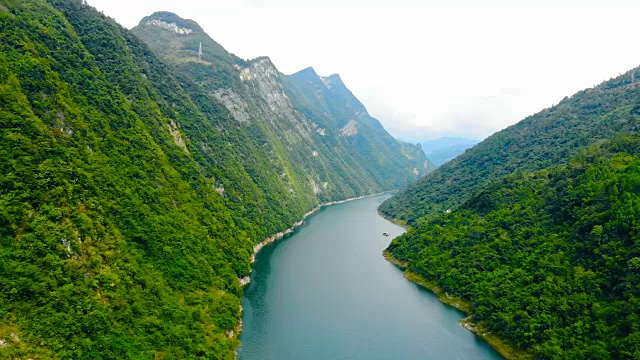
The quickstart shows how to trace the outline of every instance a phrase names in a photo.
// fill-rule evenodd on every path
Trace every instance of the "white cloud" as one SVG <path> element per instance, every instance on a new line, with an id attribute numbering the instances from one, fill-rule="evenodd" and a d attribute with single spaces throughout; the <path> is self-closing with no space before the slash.
<path id="1" fill-rule="evenodd" d="M 232 1 L 160 0 L 148 1 L 88 0 L 92 4 L 127 27 L 133 27 L 142 17 L 159 10 L 172 11 L 183 17 L 195 20 L 216 40 L 230 51 L 246 59 L 267 54 L 284 73 L 291 73 L 311 65 L 322 75 L 340 73 L 345 82 L 392 134 L 411 140 L 448 135 L 482 138 L 550 105 L 579 90 L 594 85 L 640 64 L 640 48 L 635 45 L 636 27 L 634 17 L 640 6 L 631 1 L 577 2 L 544 0 L 527 3 L 510 1 L 423 1 L 401 0 L 369 1 L 326 0 L 314 2 L 296 0 L 236 0 Z"/>

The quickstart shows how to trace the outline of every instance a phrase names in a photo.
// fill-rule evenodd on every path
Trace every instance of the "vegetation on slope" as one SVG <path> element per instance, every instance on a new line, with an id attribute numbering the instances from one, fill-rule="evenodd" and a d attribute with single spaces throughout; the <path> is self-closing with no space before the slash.
<path id="1" fill-rule="evenodd" d="M 43 1 L 21 1 L 10 4 L 11 16 L 0 15 L 2 34 L 0 57 L 0 244 L 0 332 L 7 346 L 0 348 L 0 357 L 81 358 L 208 357 L 231 358 L 238 341 L 224 335 L 235 328 L 242 296 L 236 277 L 249 273 L 249 255 L 254 242 L 268 232 L 283 227 L 302 213 L 305 204 L 272 215 L 266 230 L 239 220 L 239 213 L 229 210 L 227 200 L 214 191 L 212 178 L 223 172 L 207 168 L 188 138 L 185 146 L 177 146 L 171 133 L 172 126 L 197 127 L 210 139 L 218 163 L 236 163 L 224 173 L 250 180 L 238 159 L 243 154 L 222 148 L 229 140 L 205 125 L 205 118 L 224 122 L 224 113 L 203 113 L 159 63 L 121 28 L 78 2 L 49 2 L 67 13 L 73 13 L 77 27 L 67 21 L 64 14 Z M 160 88 L 154 87 L 146 78 L 161 77 Z M 254 188 L 240 185 L 236 189 L 249 192 Z M 144 73 L 138 63 L 146 63 Z"/>
<path id="2" fill-rule="evenodd" d="M 294 148 L 302 133 L 281 131 L 290 124 L 245 126 L 215 95 L 191 76 L 166 65 L 134 35 L 79 0 L 0 0 L 0 223 L 0 358 L 122 359 L 127 358 L 234 358 L 242 292 L 237 279 L 250 273 L 250 256 L 254 245 L 266 237 L 288 228 L 321 201 L 369 193 L 389 185 L 364 176 L 339 172 L 342 166 L 330 156 L 330 147 L 320 163 L 333 182 L 329 190 L 318 193 L 309 164 L 314 157 L 309 148 Z M 209 64 L 225 70 L 215 82 L 241 86 L 240 80 L 230 72 L 242 63 L 221 48 L 210 47 Z M 197 24 L 164 14 L 164 19 L 199 30 Z M 416 176 L 406 173 L 395 178 L 407 181 Z"/>
<path id="3" fill-rule="evenodd" d="M 237 280 L 250 272 L 250 255 L 256 242 L 289 227 L 323 199 L 364 194 L 387 186 L 367 178 L 357 187 L 359 178 L 344 178 L 328 154 L 322 164 L 336 181 L 334 191 L 316 194 L 303 154 L 294 155 L 282 134 L 261 127 L 243 126 L 219 100 L 190 77 L 166 65 L 135 36 L 79 0 L 0 0 L 0 221 L 0 358 L 122 359 L 127 358 L 233 358 L 238 343 L 235 332 L 240 313 L 242 291 Z M 222 67 L 233 63 L 210 59 Z"/>
<path id="4" fill-rule="evenodd" d="M 519 172 L 487 186 L 450 213 L 431 217 L 392 242 L 387 250 L 398 260 L 406 263 L 410 271 L 436 283 L 442 290 L 471 302 L 474 322 L 541 359 L 619 359 L 640 358 L 640 137 L 620 137 L 598 144 L 579 154 L 566 165 L 533 173 Z"/>
<path id="5" fill-rule="evenodd" d="M 618 133 L 634 133 L 639 130 L 638 119 L 640 112 L 640 83 L 634 80 L 639 69 L 634 69 L 625 74 L 563 100 L 557 105 L 529 117 L 491 136 L 468 151 L 437 169 L 382 205 L 379 210 L 387 216 L 415 225 L 420 218 L 451 208 L 466 201 L 483 186 L 519 170 L 524 171 L 534 171 L 561 164 L 589 145 L 599 140 L 607 139 Z"/>

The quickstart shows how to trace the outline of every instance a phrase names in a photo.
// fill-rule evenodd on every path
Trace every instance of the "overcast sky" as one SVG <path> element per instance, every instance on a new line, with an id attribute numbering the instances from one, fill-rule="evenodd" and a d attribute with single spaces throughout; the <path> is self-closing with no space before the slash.
<path id="1" fill-rule="evenodd" d="M 135 26 L 141 18 L 156 11 L 169 11 L 198 22 L 212 38 L 236 55 L 248 59 L 265 55 L 270 57 L 280 71 L 289 74 L 311 65 L 324 77 L 338 72 L 346 84 L 377 119 L 395 136 L 412 142 L 446 135 L 481 139 L 584 88 L 590 87 L 640 65 L 637 23 L 640 1 L 568 1 L 554 0 L 518 1 L 338 0 L 88 0 L 89 3 L 128 28 Z"/>

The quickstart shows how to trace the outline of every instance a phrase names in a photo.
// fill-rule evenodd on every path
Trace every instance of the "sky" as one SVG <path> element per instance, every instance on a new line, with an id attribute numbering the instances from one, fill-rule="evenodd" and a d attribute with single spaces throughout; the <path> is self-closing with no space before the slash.
<path id="1" fill-rule="evenodd" d="M 637 44 L 636 14 L 640 12 L 640 2 L 623 0 L 593 1 L 539 0 L 535 1 L 471 0 L 312 0 L 86 0 L 92 5 L 128 28 L 137 25 L 141 18 L 157 11 L 169 11 L 198 22 L 209 35 L 229 51 L 246 60 L 268 55 L 282 73 L 291 74 L 311 65 L 322 76 L 339 73 L 344 82 L 391 134 L 401 139 L 416 142 L 447 136 L 471 138 L 480 140 L 541 110 L 556 104 L 563 98 L 583 89 L 594 86 L 640 65 L 640 48 Z"/>

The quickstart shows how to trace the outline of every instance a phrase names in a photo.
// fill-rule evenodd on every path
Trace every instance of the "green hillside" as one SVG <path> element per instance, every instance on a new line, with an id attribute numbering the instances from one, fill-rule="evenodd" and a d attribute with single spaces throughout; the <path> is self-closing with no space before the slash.
<path id="1" fill-rule="evenodd" d="M 434 215 L 392 242 L 388 250 L 396 259 L 407 263 L 409 270 L 434 283 L 446 294 L 463 298 L 471 303 L 472 321 L 480 326 L 482 332 L 490 332 L 541 359 L 640 359 L 640 144 L 640 137 L 617 137 L 582 151 L 566 165 L 533 173 L 520 172 L 488 185 L 450 213 Z"/>
<path id="2" fill-rule="evenodd" d="M 384 190 L 414 180 L 413 164 L 403 153 L 405 171 L 384 184 L 368 174 L 346 172 L 351 164 L 332 156 L 333 146 L 320 147 L 313 137 L 317 133 L 309 124 L 292 117 L 267 118 L 270 103 L 265 99 L 248 104 L 247 119 L 241 118 L 224 96 L 207 88 L 209 82 L 245 86 L 238 76 L 224 77 L 237 70 L 238 58 L 225 59 L 224 49 L 207 44 L 205 55 L 207 66 L 198 78 L 163 62 L 133 34 L 79 0 L 0 0 L 0 219 L 0 358 L 67 359 L 234 358 L 242 293 L 238 278 L 250 273 L 250 256 L 254 245 L 266 237 L 288 228 L 320 202 Z M 219 78 L 208 78 L 212 67 L 223 69 Z M 185 21 L 179 24 L 198 30 L 197 24 Z M 336 152 L 351 153 L 348 143 Z"/>
<path id="3" fill-rule="evenodd" d="M 380 211 L 387 216 L 415 225 L 418 219 L 459 205 L 468 199 L 484 185 L 517 171 L 534 171 L 561 164 L 589 145 L 619 133 L 634 133 L 640 130 L 638 119 L 640 114 L 640 83 L 631 81 L 637 78 L 638 68 L 618 77 L 564 99 L 557 105 L 529 117 L 491 136 L 463 154 L 450 161 L 387 201 L 380 207 Z"/>

